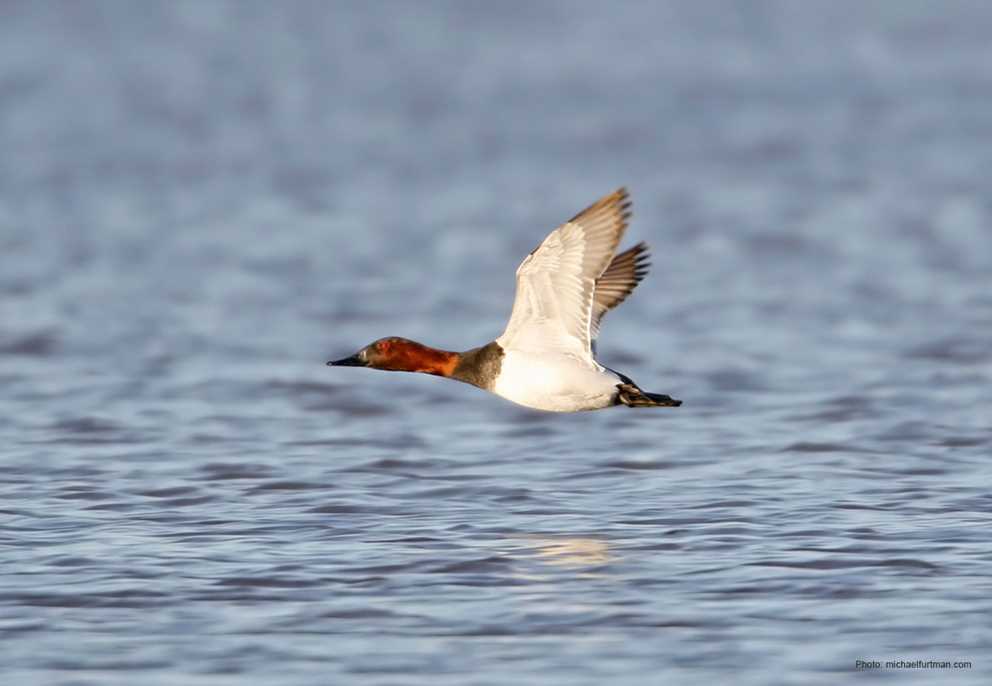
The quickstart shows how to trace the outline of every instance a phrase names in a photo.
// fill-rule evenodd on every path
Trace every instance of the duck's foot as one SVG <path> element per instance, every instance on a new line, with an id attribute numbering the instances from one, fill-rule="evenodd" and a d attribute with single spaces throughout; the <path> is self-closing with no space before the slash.
<path id="1" fill-rule="evenodd" d="M 643 391 L 636 386 L 631 384 L 623 383 L 617 385 L 618 392 L 617 399 L 617 404 L 623 404 L 629 407 L 677 407 L 683 404 L 681 400 L 674 399 L 667 395 L 661 394 L 648 393 Z"/>

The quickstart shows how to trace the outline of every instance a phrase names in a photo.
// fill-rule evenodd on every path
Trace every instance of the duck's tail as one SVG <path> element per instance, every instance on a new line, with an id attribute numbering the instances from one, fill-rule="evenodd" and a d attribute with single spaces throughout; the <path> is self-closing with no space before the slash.
<path id="1" fill-rule="evenodd" d="M 667 395 L 650 393 L 643 391 L 635 385 L 627 383 L 622 383 L 617 385 L 618 391 L 617 400 L 617 404 L 623 404 L 629 407 L 677 407 L 683 404 L 681 400 L 674 399 Z"/>

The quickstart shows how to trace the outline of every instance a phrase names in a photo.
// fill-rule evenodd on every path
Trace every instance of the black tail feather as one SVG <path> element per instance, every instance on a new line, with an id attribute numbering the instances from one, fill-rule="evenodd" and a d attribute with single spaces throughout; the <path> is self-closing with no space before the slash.
<path id="1" fill-rule="evenodd" d="M 683 401 L 674 399 L 667 395 L 644 392 L 635 385 L 628 383 L 617 384 L 618 393 L 617 396 L 617 404 L 623 404 L 629 407 L 680 407 Z"/>

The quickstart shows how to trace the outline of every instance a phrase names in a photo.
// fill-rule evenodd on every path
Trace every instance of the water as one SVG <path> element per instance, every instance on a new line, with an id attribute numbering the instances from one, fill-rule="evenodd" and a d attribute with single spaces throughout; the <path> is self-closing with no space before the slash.
<path id="1" fill-rule="evenodd" d="M 0 519 L 0 667 L 8 684 L 442 684 L 845 683 L 878 677 L 901 683 L 988 683 L 990 672 L 992 453 L 992 186 L 992 8 L 980 3 L 704 3 L 601 4 L 54 3 L 6 2 L 0 10 Z M 630 185 L 636 214 L 627 240 L 652 244 L 654 269 L 630 300 L 605 320 L 600 356 L 648 389 L 684 399 L 683 408 L 560 416 L 529 412 L 467 386 L 424 376 L 326 368 L 323 363 L 390 333 L 460 350 L 498 336 L 509 312 L 516 264 L 556 224 L 621 183 Z M 971 669 L 855 670 L 856 660 L 971 660 Z"/>

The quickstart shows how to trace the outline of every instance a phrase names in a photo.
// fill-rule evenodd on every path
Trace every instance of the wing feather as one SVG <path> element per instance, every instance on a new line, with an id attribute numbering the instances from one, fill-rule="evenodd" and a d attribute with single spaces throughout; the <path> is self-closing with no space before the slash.
<path id="1" fill-rule="evenodd" d="M 593 312 L 597 282 L 607 269 L 626 227 L 630 214 L 630 203 L 626 189 L 622 188 L 602 198 L 550 233 L 545 239 L 521 264 L 517 271 L 517 292 L 507 328 L 498 340 L 505 349 L 563 352 L 596 367 L 591 353 Z"/>
<path id="2" fill-rule="evenodd" d="M 602 319 L 608 311 L 622 303 L 630 294 L 647 273 L 650 266 L 648 246 L 642 242 L 615 256 L 596 283 L 591 318 L 591 338 L 593 342 L 597 339 Z"/>

